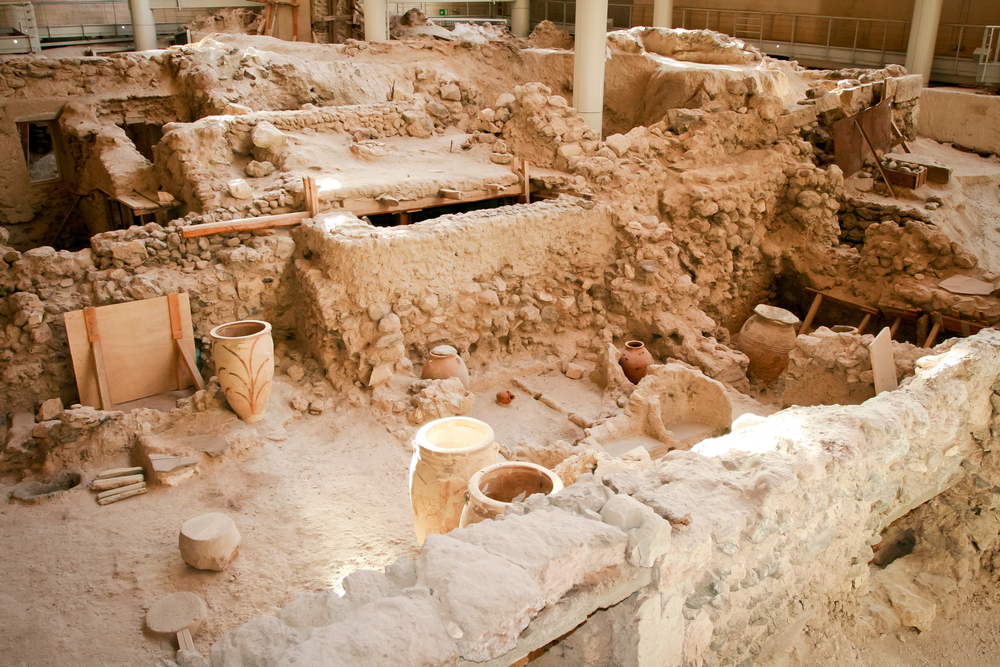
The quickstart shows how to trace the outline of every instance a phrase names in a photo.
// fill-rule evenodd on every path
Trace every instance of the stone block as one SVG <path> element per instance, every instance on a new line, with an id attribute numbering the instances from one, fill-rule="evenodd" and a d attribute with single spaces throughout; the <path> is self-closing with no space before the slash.
<path id="1" fill-rule="evenodd" d="M 923 79 L 922 75 L 916 74 L 890 79 L 896 82 L 895 89 L 895 95 L 892 99 L 896 102 L 903 102 L 916 99 L 920 97 L 923 86 Z"/>
<path id="2" fill-rule="evenodd" d="M 274 149 L 284 145 L 287 140 L 286 136 L 281 131 L 268 121 L 261 121 L 255 127 L 251 134 L 251 140 L 256 147 L 264 149 Z"/>
<path id="3" fill-rule="evenodd" d="M 631 142 L 629 138 L 621 134 L 613 134 L 605 140 L 605 144 L 614 152 L 617 157 L 622 157 L 631 147 Z"/>
<path id="4" fill-rule="evenodd" d="M 233 179 L 227 184 L 227 188 L 231 196 L 237 199 L 251 199 L 253 196 L 253 191 L 247 182 L 243 179 Z"/>
<path id="5" fill-rule="evenodd" d="M 610 498 L 600 511 L 603 521 L 608 524 L 626 530 L 637 528 L 641 525 L 646 516 L 653 514 L 653 509 L 629 496 L 622 494 L 616 494 Z"/>
<path id="6" fill-rule="evenodd" d="M 457 643 L 463 659 L 481 662 L 500 656 L 514 647 L 521 633 L 548 601 L 538 582 L 525 569 L 505 558 L 492 554 L 484 548 L 448 535 L 431 534 L 427 536 L 416 565 L 417 584 L 433 591 L 433 597 L 440 601 L 440 608 L 459 625 L 463 634 Z M 506 550 L 528 551 L 528 547 L 511 542 L 506 545 Z M 493 522 L 485 522 L 472 527 L 488 525 Z"/>
<path id="7" fill-rule="evenodd" d="M 929 630 L 935 617 L 936 607 L 935 603 L 909 589 L 898 584 L 894 584 L 888 587 L 887 593 L 895 612 L 903 626 L 916 628 L 922 632 Z"/>
<path id="8" fill-rule="evenodd" d="M 197 569 L 223 571 L 237 555 L 241 537 L 234 522 L 227 515 L 215 512 L 204 514 L 184 522 L 179 533 L 179 548 L 184 561 Z"/>
<path id="9" fill-rule="evenodd" d="M 63 405 L 60 398 L 47 399 L 42 403 L 36 415 L 36 422 L 42 422 L 57 419 L 63 410 Z"/>
<path id="10" fill-rule="evenodd" d="M 483 522 L 452 533 L 454 539 L 476 545 L 491 554 L 521 567 L 532 577 L 544 595 L 547 604 L 552 603 L 593 574 L 607 567 L 624 563 L 627 536 L 619 529 L 559 510 L 554 510 L 509 517 L 502 521 Z"/>
<path id="11" fill-rule="evenodd" d="M 586 370 L 586 369 L 583 365 L 572 363 L 568 363 L 566 370 L 566 376 L 571 379 L 578 379 L 582 377 Z"/>

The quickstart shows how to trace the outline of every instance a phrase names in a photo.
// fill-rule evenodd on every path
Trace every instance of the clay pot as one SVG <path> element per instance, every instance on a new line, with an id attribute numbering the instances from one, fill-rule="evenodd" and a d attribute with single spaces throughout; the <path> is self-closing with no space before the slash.
<path id="1" fill-rule="evenodd" d="M 540 493 L 547 495 L 563 490 L 563 484 L 559 477 L 549 470 L 539 465 L 525 462 L 504 462 L 479 470 L 470 480 L 466 497 L 467 502 L 461 516 L 461 527 L 495 518 L 502 514 L 515 499 L 522 500 L 528 496 Z"/>
<path id="2" fill-rule="evenodd" d="M 463 360 L 459 357 L 456 349 L 449 345 L 441 345 L 432 349 L 429 357 L 422 370 L 422 379 L 445 379 L 456 377 L 460 380 L 465 388 L 469 389 L 469 373 Z"/>
<path id="3" fill-rule="evenodd" d="M 516 397 L 512 392 L 504 390 L 506 391 L 501 391 L 496 394 L 496 399 L 499 403 L 504 404 L 510 404 Z"/>
<path id="4" fill-rule="evenodd" d="M 858 332 L 857 327 L 850 326 L 844 325 L 837 325 L 829 328 L 832 332 L 840 334 L 840 333 L 857 334 Z"/>
<path id="5" fill-rule="evenodd" d="M 789 353 L 796 346 L 796 334 L 794 326 L 799 322 L 798 318 L 788 310 L 761 304 L 755 307 L 755 314 L 743 325 L 737 340 L 737 348 L 749 357 L 749 371 L 766 386 L 778 378 L 788 365 Z"/>
<path id="6" fill-rule="evenodd" d="M 479 469 L 498 463 L 499 446 L 495 443 L 493 429 L 484 422 L 469 417 L 449 417 L 429 422 L 418 431 L 413 442 L 414 452 L 410 468 L 410 495 L 417 541 L 421 545 L 429 533 L 443 534 L 459 526 L 469 481 Z"/>
<path id="7" fill-rule="evenodd" d="M 269 399 L 274 371 L 273 346 L 270 324 L 262 321 L 246 320 L 221 325 L 211 330 L 212 350 L 220 385 L 230 406 L 243 421 L 253 423 L 262 419 Z"/>
<path id="8" fill-rule="evenodd" d="M 629 381 L 636 385 L 645 376 L 649 365 L 655 363 L 653 358 L 642 342 L 633 340 L 626 342 L 625 346 L 621 351 L 621 355 L 619 363 Z"/>

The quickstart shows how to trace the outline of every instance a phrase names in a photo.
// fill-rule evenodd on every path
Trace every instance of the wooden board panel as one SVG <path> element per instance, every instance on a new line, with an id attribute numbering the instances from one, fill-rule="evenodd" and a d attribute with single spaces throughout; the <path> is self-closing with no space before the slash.
<path id="1" fill-rule="evenodd" d="M 876 395 L 882 392 L 895 390 L 898 386 L 891 341 L 890 329 L 886 327 L 877 335 L 869 347 L 871 356 L 874 379 L 874 386 Z"/>
<path id="2" fill-rule="evenodd" d="M 117 404 L 190 386 L 194 382 L 188 371 L 178 371 L 178 353 L 174 344 L 167 297 L 144 300 L 95 308 L 112 404 Z M 64 315 L 67 333 L 81 404 L 100 408 L 101 404 L 92 352 L 82 311 L 72 311 Z M 188 293 L 180 293 L 179 297 L 183 334 L 180 340 L 194 359 L 195 349 Z"/>
<path id="3" fill-rule="evenodd" d="M 862 134 L 854 124 L 855 119 L 859 122 L 870 139 L 875 150 L 885 153 L 890 150 L 892 137 L 891 114 L 890 102 L 886 101 L 850 117 L 833 123 L 835 161 L 847 178 L 861 169 L 865 156 L 870 154 L 865 144 Z"/>

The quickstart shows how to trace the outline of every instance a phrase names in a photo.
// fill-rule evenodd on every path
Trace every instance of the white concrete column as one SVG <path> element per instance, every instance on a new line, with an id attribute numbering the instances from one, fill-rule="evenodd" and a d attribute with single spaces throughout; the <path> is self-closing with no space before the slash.
<path id="1" fill-rule="evenodd" d="M 388 40 L 387 22 L 387 0 L 364 0 L 365 36 L 365 41 L 384 41 Z"/>
<path id="2" fill-rule="evenodd" d="M 673 6 L 673 0 L 654 0 L 652 27 L 672 28 Z"/>
<path id="3" fill-rule="evenodd" d="M 515 0 L 512 11 L 511 29 L 513 34 L 518 37 L 524 38 L 528 37 L 530 24 L 530 0 Z"/>
<path id="4" fill-rule="evenodd" d="M 911 27 L 905 66 L 910 74 L 921 74 L 925 85 L 929 82 L 933 61 L 942 5 L 942 0 L 915 0 L 914 11 Z"/>
<path id="5" fill-rule="evenodd" d="M 149 0 L 129 0 L 129 4 L 136 51 L 144 51 L 157 49 L 157 45 L 155 21 L 150 7 Z"/>
<path id="6" fill-rule="evenodd" d="M 602 133 L 602 123 L 606 50 L 607 18 L 608 0 L 576 0 L 573 106 L 577 109 L 581 118 L 591 130 Z"/>

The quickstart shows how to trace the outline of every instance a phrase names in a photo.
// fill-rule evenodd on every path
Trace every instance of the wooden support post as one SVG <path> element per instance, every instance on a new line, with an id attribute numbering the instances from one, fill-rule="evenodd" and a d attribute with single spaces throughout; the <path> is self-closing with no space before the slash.
<path id="1" fill-rule="evenodd" d="M 303 190 L 306 207 L 310 217 L 316 217 L 319 212 L 318 192 L 315 179 L 307 176 L 303 178 Z"/>
<path id="2" fill-rule="evenodd" d="M 409 225 L 411 222 L 411 211 L 400 211 L 398 218 L 398 225 Z"/>
<path id="3" fill-rule="evenodd" d="M 84 308 L 84 316 L 89 340 L 92 350 L 95 363 L 95 371 L 101 402 L 101 410 L 113 410 L 114 406 L 111 400 L 100 335 L 96 317 L 96 313 L 94 307 Z"/>
<path id="4" fill-rule="evenodd" d="M 874 159 L 877 167 L 883 178 L 891 195 L 894 199 L 896 196 L 891 184 L 882 168 L 879 155 L 876 152 L 871 142 L 861 124 L 855 119 L 854 123 L 860 132 Z"/>
<path id="5" fill-rule="evenodd" d="M 823 294 L 817 293 L 803 322 L 798 331 L 798 335 L 803 335 L 807 334 L 821 304 L 823 299 Z"/>
<path id="6" fill-rule="evenodd" d="M 183 342 L 183 328 L 178 293 L 168 295 L 168 304 L 174 345 L 178 354 L 178 360 L 193 380 L 198 390 L 206 389 L 206 383 L 198 371 L 196 362 Z M 184 385 L 179 374 L 178 379 L 178 386 Z"/>
<path id="7" fill-rule="evenodd" d="M 929 334 L 922 347 L 925 348 L 929 348 L 933 346 L 935 340 L 943 325 L 943 319 L 940 313 L 932 313 L 933 325 Z"/>
<path id="8" fill-rule="evenodd" d="M 530 204 L 531 200 L 530 187 L 530 180 L 529 165 L 526 160 L 521 160 L 521 172 L 523 191 L 524 203 Z"/>
<path id="9" fill-rule="evenodd" d="M 894 339 L 899 326 L 902 320 L 901 317 L 897 317 L 893 322 L 890 328 L 890 339 Z"/>
<path id="10" fill-rule="evenodd" d="M 870 322 L 872 316 L 871 313 L 865 313 L 864 317 L 860 324 L 858 325 L 857 329 L 859 334 L 862 334 L 867 326 Z"/>
<path id="11" fill-rule="evenodd" d="M 293 32 L 292 41 L 298 41 L 299 34 L 298 23 L 298 14 L 299 6 L 298 2 L 291 2 L 292 12 L 292 20 Z"/>

